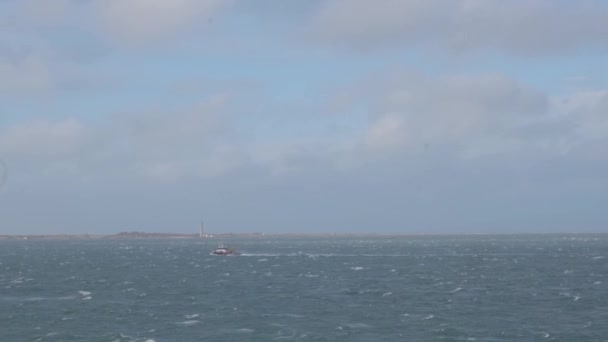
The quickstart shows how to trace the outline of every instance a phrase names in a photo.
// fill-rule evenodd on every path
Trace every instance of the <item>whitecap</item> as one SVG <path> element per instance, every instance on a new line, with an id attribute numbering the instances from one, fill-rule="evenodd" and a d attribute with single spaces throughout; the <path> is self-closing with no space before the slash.
<path id="1" fill-rule="evenodd" d="M 597 260 L 605 258 L 604 256 L 597 256 L 592 258 L 593 260 Z"/>
<path id="2" fill-rule="evenodd" d="M 79 294 L 83 296 L 90 296 L 91 294 L 91 292 L 87 291 L 78 291 Z"/>
<path id="3" fill-rule="evenodd" d="M 247 328 L 240 328 L 242 329 L 237 329 L 236 332 L 239 333 L 253 333 L 255 330 Z"/>
<path id="4" fill-rule="evenodd" d="M 463 290 L 461 287 L 459 287 L 451 291 L 449 292 L 451 293 L 455 293 L 460 291 Z"/>
<path id="5" fill-rule="evenodd" d="M 421 319 L 424 320 L 429 320 L 434 318 L 434 315 L 430 314 L 432 315 L 428 315 L 427 317 Z"/>
<path id="6" fill-rule="evenodd" d="M 294 314 L 287 313 L 283 313 L 281 314 L 277 314 L 277 316 L 287 317 L 294 318 L 302 318 L 306 317 L 304 315 Z"/>
<path id="7" fill-rule="evenodd" d="M 192 314 L 190 315 L 185 315 L 184 317 L 188 319 L 191 319 L 199 317 L 199 314 Z"/>
<path id="8" fill-rule="evenodd" d="M 181 325 L 188 326 L 196 324 L 200 322 L 199 320 L 186 320 L 188 321 L 179 322 L 176 324 Z"/>
<path id="9" fill-rule="evenodd" d="M 254 257 L 276 257 L 281 256 L 281 254 L 277 254 L 261 253 L 242 253 L 241 256 Z"/>
<path id="10" fill-rule="evenodd" d="M 375 288 L 377 289 L 366 289 L 358 291 L 358 294 L 376 293 L 378 293 L 383 292 L 381 291 L 383 290 Z"/>
<path id="11" fill-rule="evenodd" d="M 384 294 L 382 296 L 384 297 L 392 295 L 393 293 L 389 291 L 389 292 L 382 293 Z"/>
<path id="12" fill-rule="evenodd" d="M 362 270 L 365 268 L 363 267 L 358 266 L 356 267 L 352 267 L 349 269 L 356 271 Z"/>

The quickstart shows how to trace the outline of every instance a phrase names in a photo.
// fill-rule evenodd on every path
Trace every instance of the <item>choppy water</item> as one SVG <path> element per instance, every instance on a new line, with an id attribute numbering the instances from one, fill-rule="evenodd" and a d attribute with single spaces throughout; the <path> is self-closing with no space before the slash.
<path id="1" fill-rule="evenodd" d="M 412 341 L 608 341 L 608 235 L 546 235 L 542 236 L 463 236 L 288 238 L 259 238 L 247 240 L 224 240 L 226 244 L 237 245 L 244 255 L 236 257 L 209 256 L 216 241 L 145 239 L 41 241 L 0 241 L 0 341 Z"/>

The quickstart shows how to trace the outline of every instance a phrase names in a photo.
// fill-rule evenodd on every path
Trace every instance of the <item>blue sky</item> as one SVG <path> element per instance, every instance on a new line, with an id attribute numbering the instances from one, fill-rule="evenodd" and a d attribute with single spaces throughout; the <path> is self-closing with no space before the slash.
<path id="1" fill-rule="evenodd" d="M 209 0 L 56 0 L 0 1 L 0 156 L 9 170 L 6 183 L 0 188 L 0 234 L 113 233 L 123 231 L 192 232 L 203 218 L 215 232 L 287 232 L 478 233 L 607 231 L 604 209 L 608 199 L 608 42 L 608 1 L 529 1 L 353 0 L 279 1 Z"/>

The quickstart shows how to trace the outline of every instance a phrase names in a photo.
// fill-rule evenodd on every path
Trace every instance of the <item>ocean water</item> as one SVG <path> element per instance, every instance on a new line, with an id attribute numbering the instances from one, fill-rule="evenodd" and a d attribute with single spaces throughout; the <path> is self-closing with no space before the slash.
<path id="1" fill-rule="evenodd" d="M 437 236 L 292 238 L 260 237 L 249 239 L 225 239 L 224 244 L 237 246 L 244 255 L 227 257 L 208 255 L 218 241 L 191 239 L 117 239 L 0 241 L 0 341 L 405 341 L 608 341 L 608 235 L 484 235 L 480 236 Z"/>

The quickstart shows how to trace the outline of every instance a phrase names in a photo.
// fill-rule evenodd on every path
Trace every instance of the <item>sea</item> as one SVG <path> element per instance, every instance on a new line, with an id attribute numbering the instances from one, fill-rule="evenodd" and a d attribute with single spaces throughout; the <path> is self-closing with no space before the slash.
<path id="1" fill-rule="evenodd" d="M 608 341 L 608 235 L 566 234 L 561 235 L 364 236 L 280 237 L 226 238 L 223 244 L 239 248 L 241 256 L 213 256 L 208 253 L 217 246 L 218 239 L 157 239 L 153 238 L 36 240 L 0 240 L 0 341 L 133 341 L 150 342 L 173 341 L 566 341 Z"/>

